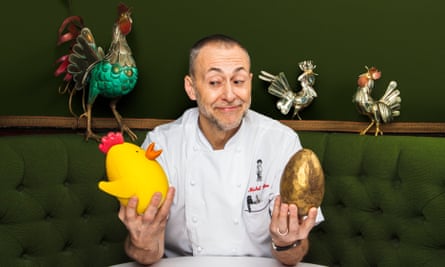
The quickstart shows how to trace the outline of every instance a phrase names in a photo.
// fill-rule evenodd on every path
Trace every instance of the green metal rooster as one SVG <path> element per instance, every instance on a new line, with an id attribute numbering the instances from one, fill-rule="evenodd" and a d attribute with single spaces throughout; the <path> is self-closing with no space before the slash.
<path id="1" fill-rule="evenodd" d="M 118 18 L 114 25 L 112 40 L 109 51 L 105 54 L 102 48 L 97 46 L 91 30 L 83 25 L 83 20 L 78 16 L 71 16 L 64 20 L 59 30 L 59 39 L 58 44 L 71 42 L 70 52 L 58 59 L 59 66 L 55 73 L 56 77 L 65 72 L 64 82 L 66 82 L 65 90 L 70 92 L 69 108 L 72 114 L 75 115 L 72 111 L 71 104 L 72 96 L 75 92 L 80 90 L 89 92 L 85 104 L 85 98 L 83 98 L 83 106 L 84 112 L 79 118 L 85 117 L 87 121 L 85 139 L 93 138 L 100 142 L 100 137 L 92 131 L 92 106 L 98 96 L 110 98 L 110 107 L 119 126 L 121 132 L 126 132 L 133 141 L 137 138 L 136 134 L 127 126 L 123 122 L 122 117 L 116 109 L 116 105 L 120 98 L 133 90 L 137 82 L 138 72 L 131 50 L 125 37 L 131 32 L 132 26 L 131 10 L 125 4 L 119 4 L 118 9 Z"/>

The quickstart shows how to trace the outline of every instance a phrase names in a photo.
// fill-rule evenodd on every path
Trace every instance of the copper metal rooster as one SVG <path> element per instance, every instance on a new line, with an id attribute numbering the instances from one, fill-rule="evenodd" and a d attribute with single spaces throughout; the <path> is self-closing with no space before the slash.
<path id="1" fill-rule="evenodd" d="M 259 77 L 260 79 L 271 83 L 268 88 L 268 92 L 273 95 L 280 98 L 276 105 L 277 107 L 283 115 L 287 115 L 291 108 L 294 107 L 293 119 L 296 115 L 300 120 L 302 119 L 299 112 L 311 104 L 314 98 L 318 96 L 313 86 L 315 83 L 315 77 L 316 73 L 313 71 L 316 67 L 310 59 L 299 63 L 299 67 L 303 73 L 297 78 L 301 86 L 301 90 L 295 93 L 290 86 L 284 73 L 282 72 L 277 75 L 273 75 L 265 71 L 261 71 Z"/>
<path id="2" fill-rule="evenodd" d="M 383 96 L 377 101 L 372 98 L 371 94 L 374 87 L 374 81 L 379 79 L 381 76 L 381 72 L 374 67 L 370 68 L 366 67 L 367 71 L 359 76 L 358 83 L 358 87 L 356 93 L 353 98 L 353 102 L 356 106 L 360 114 L 368 116 L 372 122 L 364 129 L 359 133 L 364 136 L 375 123 L 376 130 L 375 131 L 375 136 L 384 134 L 380 127 L 380 123 L 389 123 L 396 117 L 400 115 L 400 109 L 401 103 L 400 92 L 397 88 L 397 84 L 394 80 L 390 82 Z"/>
<path id="3" fill-rule="evenodd" d="M 75 115 L 72 111 L 71 104 L 72 95 L 77 91 L 81 90 L 88 93 L 85 107 L 85 98 L 83 98 L 83 106 L 84 112 L 79 118 L 85 117 L 87 121 L 86 132 L 86 139 L 93 138 L 100 142 L 100 137 L 92 131 L 92 107 L 94 102 L 99 95 L 111 99 L 110 103 L 110 107 L 121 131 L 127 133 L 133 141 L 138 137 L 123 123 L 122 118 L 116 108 L 116 105 L 120 98 L 133 90 L 136 84 L 138 76 L 138 71 L 130 48 L 125 37 L 131 32 L 132 26 L 131 10 L 125 4 L 119 4 L 118 9 L 118 17 L 113 28 L 112 42 L 106 55 L 102 48 L 97 46 L 91 30 L 83 25 L 83 20 L 78 16 L 73 16 L 66 18 L 59 30 L 59 39 L 58 44 L 71 42 L 71 46 L 70 53 L 60 58 L 57 62 L 61 63 L 55 73 L 56 76 L 65 73 L 64 81 L 66 82 L 64 91 L 70 92 L 69 108 L 72 114 Z"/>

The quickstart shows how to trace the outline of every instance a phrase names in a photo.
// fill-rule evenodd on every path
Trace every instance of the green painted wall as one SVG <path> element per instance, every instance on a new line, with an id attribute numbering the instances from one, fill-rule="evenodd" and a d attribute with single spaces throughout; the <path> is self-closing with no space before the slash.
<path id="1" fill-rule="evenodd" d="M 140 78 L 136 89 L 122 100 L 118 107 L 124 117 L 141 117 L 174 118 L 180 115 L 185 108 L 194 105 L 187 98 L 183 90 L 183 77 L 187 70 L 188 51 L 193 42 L 207 34 L 224 33 L 239 39 L 251 52 L 254 76 L 252 108 L 278 119 L 290 119 L 278 112 L 275 107 L 276 98 L 266 92 L 267 84 L 256 77 L 261 69 L 274 73 L 285 72 L 290 82 L 297 88 L 296 77 L 300 74 L 297 63 L 305 59 L 312 59 L 316 62 L 318 75 L 315 87 L 319 95 L 312 105 L 302 113 L 303 119 L 360 121 L 367 119 L 357 114 L 351 100 L 356 88 L 356 77 L 365 70 L 365 65 L 378 67 L 382 72 L 382 79 L 376 83 L 374 98 L 379 98 L 390 80 L 397 80 L 402 96 L 402 115 L 396 121 L 421 121 L 440 122 L 445 120 L 445 106 L 442 102 L 445 95 L 442 79 L 445 69 L 443 62 L 445 58 L 445 2 L 434 0 L 413 1 L 391 0 L 358 1 L 354 0 L 314 0 L 310 1 L 288 0 L 269 1 L 261 0 L 228 0 L 222 1 L 188 0 L 165 0 L 161 1 L 139 0 L 127 0 L 127 4 L 133 7 L 134 28 L 128 40 L 140 69 Z M 54 78 L 55 62 L 69 48 L 56 46 L 57 31 L 63 19 L 69 15 L 80 15 L 92 30 L 99 45 L 107 49 L 111 38 L 111 28 L 116 16 L 117 0 L 77 0 L 65 1 L 59 0 L 29 1 L 8 1 L 3 4 L 1 19 L 2 25 L 1 52 L 0 115 L 43 115 L 70 116 L 68 109 L 68 96 L 57 93 L 62 77 Z M 105 99 L 99 99 L 93 111 L 95 116 L 111 116 Z M 80 113 L 80 94 L 74 99 L 76 112 Z"/>

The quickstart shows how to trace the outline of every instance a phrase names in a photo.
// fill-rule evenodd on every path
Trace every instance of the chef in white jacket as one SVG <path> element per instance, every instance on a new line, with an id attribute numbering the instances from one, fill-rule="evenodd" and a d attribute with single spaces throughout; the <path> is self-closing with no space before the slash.
<path id="1" fill-rule="evenodd" d="M 141 264 L 151 264 L 161 259 L 164 255 L 168 257 L 189 255 L 200 256 L 208 255 L 273 257 L 285 264 L 294 265 L 303 259 L 309 248 L 308 236 L 312 227 L 323 220 L 320 208 L 312 208 L 304 219 L 298 218 L 297 207 L 292 204 L 282 203 L 279 194 L 280 179 L 285 165 L 293 154 L 302 148 L 297 134 L 291 129 L 277 121 L 250 110 L 252 74 L 250 70 L 250 58 L 246 49 L 238 41 L 223 35 L 211 35 L 200 40 L 191 48 L 189 73 L 184 80 L 185 90 L 190 99 L 197 102 L 197 107 L 188 110 L 176 121 L 160 126 L 149 132 L 142 146 L 146 147 L 153 141 L 163 152 L 157 159 L 166 172 L 171 186 L 162 207 L 158 208 L 161 198 L 160 193 L 155 194 L 149 206 L 143 215 L 136 214 L 137 198 L 133 197 L 126 207 L 122 206 L 119 212 L 119 217 L 128 229 L 129 233 L 125 246 L 128 255 Z"/>

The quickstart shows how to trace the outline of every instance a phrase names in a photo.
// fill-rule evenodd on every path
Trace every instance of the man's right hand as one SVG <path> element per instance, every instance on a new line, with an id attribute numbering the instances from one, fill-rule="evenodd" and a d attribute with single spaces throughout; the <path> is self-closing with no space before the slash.
<path id="1" fill-rule="evenodd" d="M 150 264 L 156 262 L 163 256 L 164 250 L 165 229 L 167 222 L 170 208 L 174 199 L 175 189 L 174 187 L 170 187 L 168 191 L 164 202 L 160 208 L 158 208 L 162 198 L 162 194 L 158 192 L 154 194 L 147 208 L 143 214 L 139 215 L 136 210 L 138 202 L 137 196 L 133 196 L 128 202 L 127 206 L 121 205 L 118 216 L 128 230 L 129 235 L 126 241 L 125 248 L 128 255 L 136 261 L 145 264 Z"/>

